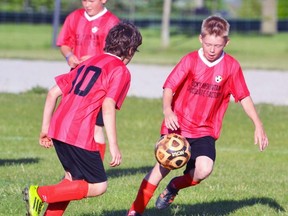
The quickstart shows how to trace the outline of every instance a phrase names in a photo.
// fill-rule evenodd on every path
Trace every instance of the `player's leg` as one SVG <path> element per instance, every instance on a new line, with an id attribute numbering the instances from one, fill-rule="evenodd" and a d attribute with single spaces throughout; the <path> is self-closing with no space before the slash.
<path id="1" fill-rule="evenodd" d="M 35 215 L 40 215 L 41 212 L 44 206 L 44 201 L 41 196 L 40 196 L 38 191 L 39 187 L 38 185 L 32 185 L 28 187 L 27 187 L 23 190 L 24 198 L 25 203 L 26 201 L 27 215 L 37 216 Z M 68 201 L 67 205 L 62 205 L 57 207 L 48 205 L 46 211 L 50 212 L 54 210 L 57 211 L 59 210 L 64 212 L 69 203 Z M 60 147 L 64 147 L 64 146 L 65 145 L 60 145 L 57 149 L 56 148 L 58 145 L 54 141 L 53 145 L 54 144 L 58 157 L 65 157 L 65 149 L 63 148 L 63 149 Z M 68 181 L 72 181 L 72 177 L 70 173 L 69 172 L 65 172 L 63 180 L 59 183 L 59 185 L 64 184 Z M 58 152 L 57 150 L 59 148 Z"/>
<path id="2" fill-rule="evenodd" d="M 92 183 L 94 184 L 90 183 L 88 186 L 88 190 L 87 197 L 92 197 L 99 196 L 105 193 L 107 189 L 107 181 L 99 183 Z"/>
<path id="3" fill-rule="evenodd" d="M 55 185 L 50 185 L 37 187 L 36 193 L 40 198 L 40 202 L 53 203 L 58 203 L 58 208 L 53 208 L 53 204 L 48 210 L 47 214 L 53 215 L 57 211 L 63 211 L 63 214 L 67 206 L 65 208 L 64 201 L 68 205 L 69 201 L 74 200 L 79 200 L 85 198 L 89 196 L 97 196 L 102 194 L 106 191 L 107 185 L 107 179 L 103 164 L 98 151 L 93 152 L 82 149 L 62 142 L 57 140 L 52 140 L 59 159 L 63 167 L 66 171 L 65 175 L 65 179 L 59 183 Z"/>
<path id="4" fill-rule="evenodd" d="M 213 169 L 214 162 L 216 158 L 215 141 L 212 137 L 201 137 L 203 138 L 191 139 L 187 139 L 190 144 L 191 148 L 191 157 L 186 166 L 184 173 L 184 175 L 173 178 L 169 183 L 165 189 L 159 196 L 156 202 L 156 207 L 159 209 L 163 209 L 168 207 L 174 200 L 179 190 L 187 187 L 194 186 L 198 184 L 205 179 L 212 173 Z"/>
<path id="5" fill-rule="evenodd" d="M 38 186 L 34 185 L 25 188 L 23 192 L 24 196 L 24 200 L 26 201 L 27 205 L 27 209 L 28 215 L 34 215 L 40 214 L 43 208 L 44 203 L 38 193 Z M 66 202 L 54 203 L 48 204 L 47 208 L 46 208 L 44 216 L 55 216 L 62 215 L 69 204 L 70 201 L 64 201 Z M 62 180 L 59 184 L 65 184 L 65 182 L 72 181 L 72 177 L 70 173 L 69 172 L 65 172 L 64 178 Z"/>
<path id="6" fill-rule="evenodd" d="M 158 163 L 156 163 L 156 164 L 152 169 L 145 177 L 142 181 L 142 182 L 138 190 L 138 192 L 136 198 L 132 204 L 128 212 L 128 216 L 141 215 L 144 211 L 149 202 L 153 195 L 157 187 L 160 182 L 170 171 L 170 170 L 164 168 Z"/>
<path id="7" fill-rule="evenodd" d="M 83 180 L 75 180 L 71 181 L 67 180 L 65 183 L 61 182 L 60 183 L 55 185 L 39 186 L 37 191 L 39 195 L 43 202 L 50 203 L 55 203 L 76 200 L 80 200 L 87 197 L 93 197 L 98 196 L 102 194 L 106 191 L 107 187 L 107 182 L 95 183 L 88 183 L 87 181 Z"/>
<path id="8" fill-rule="evenodd" d="M 64 213 L 70 202 L 71 201 L 65 201 L 63 202 L 52 203 L 48 204 L 48 205 L 43 216 L 62 216 Z"/>
<path id="9" fill-rule="evenodd" d="M 106 148 L 106 143 L 104 133 L 104 124 L 102 112 L 102 110 L 101 108 L 98 114 L 96 119 L 96 123 L 94 131 L 94 137 L 97 147 L 97 149 L 100 153 L 100 155 L 103 162 L 104 160 Z"/>
<path id="10" fill-rule="evenodd" d="M 48 204 L 48 205 L 45 211 L 44 216 L 59 216 L 63 215 L 70 202 L 71 201 L 62 201 L 64 202 L 52 203 Z M 72 177 L 70 173 L 66 171 L 64 177 L 62 181 L 63 183 L 68 181 L 72 181 Z"/>
<path id="11" fill-rule="evenodd" d="M 66 191 L 64 190 L 63 192 L 63 186 L 59 191 L 58 188 L 56 194 L 52 189 L 52 194 L 46 193 L 45 197 L 46 196 L 50 196 L 49 197 L 52 201 L 53 197 L 50 195 L 54 195 L 56 199 L 57 197 L 58 202 L 49 203 L 46 210 L 45 211 L 44 216 L 62 216 L 64 213 L 71 200 L 76 200 L 80 198 L 78 197 L 80 196 L 74 197 L 76 196 L 69 196 L 65 195 L 65 191 L 66 193 L 67 191 L 69 195 L 71 195 L 71 189 L 73 188 L 69 188 L 68 187 Z M 98 196 L 102 194 L 106 191 L 107 185 L 107 181 L 102 183 L 88 184 L 88 190 L 87 195 L 83 196 L 83 199 L 84 198 L 89 197 L 93 197 Z M 63 200 L 66 199 L 70 199 L 67 201 L 59 201 L 59 198 L 60 200 L 62 195 Z M 80 197 L 81 200 L 82 198 L 82 197 Z"/>
<path id="12" fill-rule="evenodd" d="M 200 182 L 205 179 L 209 177 L 213 170 L 214 162 L 212 159 L 206 156 L 200 156 L 196 158 L 195 167 L 194 172 L 189 172 L 189 176 L 191 177 L 193 181 L 198 182 Z M 185 188 L 185 185 L 181 188 L 180 184 L 179 187 L 180 187 L 179 189 Z"/>

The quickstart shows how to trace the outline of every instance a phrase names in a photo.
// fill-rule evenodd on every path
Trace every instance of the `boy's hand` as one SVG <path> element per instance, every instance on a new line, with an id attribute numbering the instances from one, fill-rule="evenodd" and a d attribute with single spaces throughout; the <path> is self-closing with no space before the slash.
<path id="1" fill-rule="evenodd" d="M 254 135 L 254 141 L 255 145 L 259 144 L 259 150 L 262 151 L 267 147 L 269 143 L 268 138 L 263 128 L 262 127 L 260 128 L 256 128 Z"/>
<path id="2" fill-rule="evenodd" d="M 42 147 L 49 148 L 53 146 L 53 141 L 52 143 L 51 137 L 50 139 L 47 135 L 47 133 L 41 132 L 39 138 L 39 143 Z"/>
<path id="3" fill-rule="evenodd" d="M 79 63 L 81 63 L 86 60 L 90 58 L 92 56 L 90 55 L 84 55 L 86 56 L 82 56 L 79 61 L 81 62 Z"/>
<path id="4" fill-rule="evenodd" d="M 111 167 L 115 167 L 120 165 L 122 161 L 122 157 L 120 152 L 118 148 L 116 146 L 115 148 L 111 147 L 111 144 L 110 146 L 110 153 L 112 158 L 110 163 L 109 163 Z"/>
<path id="5" fill-rule="evenodd" d="M 79 63 L 80 65 L 80 62 L 76 56 L 75 55 L 71 55 L 73 56 L 70 56 L 67 60 L 68 65 L 72 68 L 74 68 L 78 66 Z"/>
<path id="6" fill-rule="evenodd" d="M 165 125 L 168 129 L 173 130 L 177 130 L 179 127 L 178 119 L 174 112 L 172 110 L 168 112 L 167 110 L 164 114 L 165 120 Z"/>

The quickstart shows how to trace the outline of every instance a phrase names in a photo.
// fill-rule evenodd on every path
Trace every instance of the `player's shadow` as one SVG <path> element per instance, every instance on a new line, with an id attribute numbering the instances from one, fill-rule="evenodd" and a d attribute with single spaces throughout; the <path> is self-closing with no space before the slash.
<path id="1" fill-rule="evenodd" d="M 256 205 L 262 205 L 267 206 L 272 209 L 277 213 L 281 212 L 285 212 L 285 209 L 274 200 L 274 199 L 266 197 L 255 197 L 253 198 L 248 198 L 240 200 L 223 200 L 212 202 L 201 203 L 192 205 L 184 205 L 182 208 L 180 204 L 180 206 L 181 212 L 183 208 L 183 213 L 190 213 L 188 214 L 192 216 L 195 215 L 218 216 L 223 216 L 230 215 L 231 213 L 236 211 L 242 208 L 248 207 Z"/>
<path id="2" fill-rule="evenodd" d="M 233 212 L 237 211 L 239 209 L 255 205 L 259 205 L 259 204 L 267 206 L 273 209 L 276 213 L 285 212 L 285 209 L 281 206 L 274 200 L 270 198 L 264 197 L 256 198 L 249 198 L 241 200 L 224 200 L 212 202 L 206 202 L 192 205 L 173 205 L 169 208 L 165 210 L 158 210 L 154 208 L 152 209 L 148 209 L 144 212 L 143 216 L 169 216 L 174 215 L 199 216 L 203 215 L 208 216 L 225 216 L 229 215 Z M 114 211 L 104 211 L 102 215 L 105 216 L 126 216 L 128 207 L 127 209 Z M 80 216 L 93 216 L 93 214 L 83 214 Z"/>
<path id="3" fill-rule="evenodd" d="M 151 166 L 146 166 L 144 167 L 140 167 L 123 169 L 119 168 L 113 168 L 106 170 L 107 177 L 110 178 L 115 178 L 124 176 L 128 176 L 138 174 L 143 174 L 143 176 L 150 171 L 153 167 Z"/>
<path id="4" fill-rule="evenodd" d="M 24 164 L 30 164 L 37 163 L 39 162 L 39 158 L 21 158 L 19 159 L 0 159 L 0 166 L 10 166 Z"/>

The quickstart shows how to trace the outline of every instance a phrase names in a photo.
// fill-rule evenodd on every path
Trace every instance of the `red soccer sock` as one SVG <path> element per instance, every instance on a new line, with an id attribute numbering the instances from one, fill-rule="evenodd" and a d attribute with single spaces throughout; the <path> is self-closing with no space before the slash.
<path id="1" fill-rule="evenodd" d="M 96 144 L 100 154 L 102 161 L 104 161 L 105 154 L 106 148 L 106 143 L 98 143 Z"/>
<path id="2" fill-rule="evenodd" d="M 194 186 L 200 183 L 201 182 L 194 181 L 189 174 L 185 174 L 185 175 L 177 177 L 171 180 L 171 186 L 176 189 L 179 190 L 187 187 Z"/>
<path id="3" fill-rule="evenodd" d="M 44 214 L 44 216 L 62 216 L 64 213 L 66 209 L 69 204 L 70 201 L 63 201 L 65 202 L 50 203 L 47 208 Z"/>
<path id="4" fill-rule="evenodd" d="M 71 181 L 67 180 L 69 181 L 63 181 L 58 184 L 55 185 L 43 186 L 38 187 L 38 193 L 42 200 L 47 203 L 56 203 L 65 201 L 78 200 L 82 199 L 86 197 L 88 192 L 88 184 L 87 182 L 83 180 L 79 180 Z"/>
<path id="5" fill-rule="evenodd" d="M 141 214 L 143 213 L 146 207 L 154 193 L 157 187 L 156 185 L 153 185 L 146 180 L 144 178 L 143 180 L 138 191 L 138 192 L 137 196 L 130 209 L 129 212 L 133 211 L 133 210 Z"/>

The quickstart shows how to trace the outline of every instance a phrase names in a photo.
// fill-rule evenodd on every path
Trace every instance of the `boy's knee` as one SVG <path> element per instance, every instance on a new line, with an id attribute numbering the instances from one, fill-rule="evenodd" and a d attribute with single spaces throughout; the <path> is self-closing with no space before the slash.
<path id="1" fill-rule="evenodd" d="M 103 194 L 107 191 L 107 182 L 102 182 L 104 183 L 99 183 L 89 184 L 89 186 L 88 197 L 92 197 L 99 196 Z"/>
<path id="2" fill-rule="evenodd" d="M 197 180 L 198 179 L 202 181 L 203 180 L 207 178 L 212 173 L 213 169 L 213 167 L 205 166 L 200 166 L 202 167 L 198 167 L 195 169 L 194 178 L 195 176 Z"/>
<path id="3" fill-rule="evenodd" d="M 208 177 L 212 172 L 212 169 L 208 168 L 205 168 L 201 170 L 200 175 L 202 179 L 204 179 Z"/>

